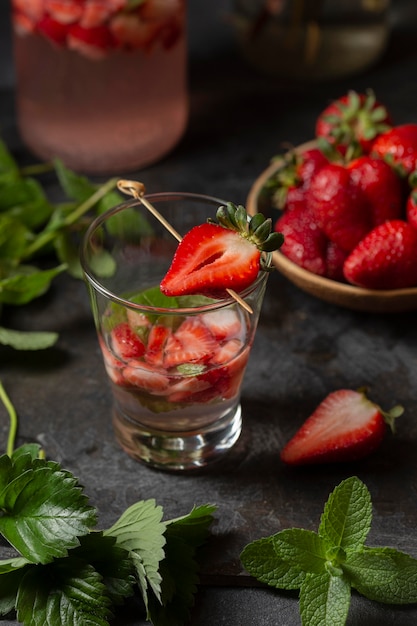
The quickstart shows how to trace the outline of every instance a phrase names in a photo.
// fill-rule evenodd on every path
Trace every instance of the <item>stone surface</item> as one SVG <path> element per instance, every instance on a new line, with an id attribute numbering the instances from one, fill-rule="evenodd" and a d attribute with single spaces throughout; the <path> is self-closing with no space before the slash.
<path id="1" fill-rule="evenodd" d="M 100 512 L 100 527 L 109 526 L 133 501 L 154 497 L 163 507 L 168 519 L 188 512 L 195 504 L 216 503 L 218 511 L 192 623 L 199 626 L 299 625 L 297 595 L 262 589 L 246 577 L 239 563 L 240 550 L 250 541 L 294 525 L 317 530 L 323 505 L 330 491 L 344 478 L 356 474 L 369 486 L 374 505 L 374 520 L 368 544 L 395 546 L 417 557 L 416 455 L 417 335 L 414 313 L 376 316 L 340 309 L 306 296 L 276 272 L 270 278 L 258 331 L 243 386 L 244 429 L 239 443 L 222 465 L 191 475 L 173 475 L 150 470 L 127 457 L 115 444 L 111 426 L 111 399 L 98 347 L 85 285 L 66 276 L 59 277 L 48 294 L 25 308 L 4 310 L 1 325 L 28 330 L 55 330 L 61 335 L 55 348 L 43 352 L 23 353 L 0 347 L 0 377 L 20 416 L 19 443 L 39 440 L 51 457 L 76 474 Z M 142 180 L 149 191 L 201 191 L 244 204 L 252 183 L 287 141 L 296 145 L 312 138 L 315 117 L 328 101 L 352 88 L 360 91 L 370 87 L 386 102 L 397 122 L 416 121 L 417 88 L 414 77 L 417 59 L 407 37 L 394 34 L 389 51 L 379 65 L 366 74 L 345 81 L 311 86 L 274 83 L 250 71 L 236 54 L 230 32 L 230 41 L 224 38 L 224 23 L 217 23 L 223 34 L 219 50 L 214 33 L 209 47 L 190 57 L 191 118 L 184 138 L 172 154 L 159 163 L 130 177 Z M 357 464 L 294 470 L 280 465 L 279 450 L 326 394 L 341 387 L 355 388 L 368 384 L 372 398 L 386 409 L 399 402 L 406 407 L 395 437 L 388 436 L 376 454 Z M 413 626 L 417 621 L 417 609 L 384 607 L 354 596 L 347 626 Z M 34 162 L 19 141 L 14 114 L 12 87 L 5 82 L 0 85 L 0 132 L 21 162 Z M 116 626 L 143 626 L 140 607 L 134 600 L 116 617 Z M 0 406 L 0 449 L 4 451 L 8 426 L 4 410 Z M 199 17 L 194 6 L 191 27 L 199 28 Z M 47 186 L 52 196 L 58 193 L 52 182 Z M 1 33 L 8 32 L 2 18 Z M 215 28 L 220 12 L 213 18 Z"/>

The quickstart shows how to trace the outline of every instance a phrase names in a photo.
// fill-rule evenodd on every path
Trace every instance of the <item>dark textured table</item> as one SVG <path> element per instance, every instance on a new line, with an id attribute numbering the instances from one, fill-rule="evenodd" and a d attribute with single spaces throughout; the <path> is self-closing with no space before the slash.
<path id="1" fill-rule="evenodd" d="M 37 440 L 50 456 L 78 476 L 100 513 L 100 527 L 107 527 L 134 501 L 153 497 L 163 506 L 167 519 L 188 513 L 194 504 L 215 503 L 219 507 L 191 624 L 202 626 L 300 625 L 297 595 L 264 589 L 246 576 L 239 563 L 239 553 L 248 542 L 294 525 L 316 530 L 324 503 L 332 489 L 343 479 L 356 474 L 369 486 L 374 506 L 374 517 L 368 545 L 391 545 L 417 557 L 417 329 L 415 313 L 376 316 L 338 308 L 307 296 L 275 272 L 270 278 L 260 322 L 243 386 L 244 428 L 237 446 L 221 465 L 193 475 L 174 475 L 150 470 L 126 456 L 114 442 L 111 425 L 110 398 L 84 284 L 62 275 L 46 296 L 20 309 L 5 309 L 1 325 L 28 330 L 53 330 L 60 333 L 55 348 L 33 354 L 0 347 L 0 377 L 20 416 L 19 443 Z M 200 191 L 244 203 L 252 183 L 286 141 L 297 144 L 312 138 L 315 117 L 328 101 L 351 88 L 361 91 L 371 86 L 387 105 L 398 123 L 417 120 L 417 54 L 413 29 L 395 30 L 387 54 L 373 70 L 351 79 L 313 86 L 284 84 L 257 75 L 241 62 L 222 16 L 221 2 L 213 3 L 211 16 L 199 1 L 191 9 L 190 93 L 191 113 L 187 132 L 178 147 L 164 160 L 130 177 L 142 180 L 149 191 Z M 368 384 L 373 398 L 386 409 L 399 402 L 406 408 L 395 437 L 387 437 L 375 454 L 356 464 L 293 470 L 280 464 L 279 449 L 329 391 L 344 387 L 355 388 Z M 0 95 L 0 134 L 23 163 L 34 161 L 20 142 L 15 123 L 7 9 L 3 4 L 1 19 L 2 41 L 2 80 Z M 348 626 L 414 626 L 417 622 L 417 607 L 394 608 L 378 605 L 353 594 Z M 116 626 L 141 626 L 145 624 L 133 602 L 117 615 Z M 6 413 L 0 408 L 0 449 L 4 451 L 8 426 Z"/>

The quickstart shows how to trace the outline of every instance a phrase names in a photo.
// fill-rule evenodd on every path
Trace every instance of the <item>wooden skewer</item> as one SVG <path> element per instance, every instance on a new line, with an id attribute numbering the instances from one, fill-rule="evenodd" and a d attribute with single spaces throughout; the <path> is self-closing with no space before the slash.
<path id="1" fill-rule="evenodd" d="M 119 180 L 117 184 L 118 189 L 124 193 L 132 196 L 141 202 L 179 242 L 183 239 L 181 236 L 172 226 L 145 197 L 145 186 L 141 182 L 126 180 Z M 252 309 L 233 289 L 226 289 L 227 293 L 240 305 L 249 313 L 254 314 Z"/>

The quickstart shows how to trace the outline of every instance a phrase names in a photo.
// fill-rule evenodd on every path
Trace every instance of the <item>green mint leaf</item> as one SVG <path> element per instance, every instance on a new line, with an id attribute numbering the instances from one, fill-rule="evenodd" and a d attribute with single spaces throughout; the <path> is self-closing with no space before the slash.
<path id="1" fill-rule="evenodd" d="M 20 583 L 16 601 L 17 619 L 26 626 L 44 626 L 48 624 L 79 626 L 108 626 L 111 615 L 110 607 L 111 603 L 100 575 L 93 567 L 82 560 L 68 557 L 43 566 L 31 567 L 23 577 Z"/>
<path id="2" fill-rule="evenodd" d="M 348 554 L 343 567 L 353 587 L 360 593 L 370 599 L 381 603 L 400 604 L 417 603 L 417 559 L 395 549 L 391 548 L 365 548 Z"/>
<path id="3" fill-rule="evenodd" d="M 216 506 L 205 505 L 194 508 L 188 515 L 167 522 L 166 535 L 165 557 L 159 566 L 162 577 L 161 594 L 161 603 L 152 594 L 149 599 L 149 615 L 154 626 L 181 626 L 188 621 L 190 609 L 193 604 L 199 578 L 198 549 L 206 542 Z"/>
<path id="4" fill-rule="evenodd" d="M 262 582 L 270 586 L 286 590 L 299 589 L 306 575 L 296 564 L 292 565 L 278 556 L 275 547 L 274 536 L 257 540 L 252 542 L 245 547 L 240 556 L 241 562 L 250 575 Z"/>
<path id="5" fill-rule="evenodd" d="M 124 239 L 128 239 L 137 245 L 138 238 L 143 237 L 149 237 L 153 235 L 154 231 L 149 222 L 142 213 L 139 212 L 132 207 L 126 209 L 122 212 L 114 213 L 106 222 L 106 228 L 109 233 L 113 235 L 122 234 Z M 100 212 L 112 207 L 110 198 L 105 198 L 99 204 L 97 211 Z"/>
<path id="6" fill-rule="evenodd" d="M 128 299 L 134 303 L 140 305 L 155 307 L 160 308 L 178 308 L 178 299 L 174 297 L 167 296 L 161 292 L 159 286 L 155 286 L 143 291 L 138 294 L 133 295 Z"/>
<path id="7" fill-rule="evenodd" d="M 19 261 L 25 249 L 30 234 L 26 226 L 18 220 L 6 214 L 0 214 L 0 260 L 5 260 L 13 266 Z"/>
<path id="8" fill-rule="evenodd" d="M 281 559 L 290 564 L 295 565 L 305 572 L 309 572 L 319 574 L 324 571 L 326 562 L 328 558 L 329 545 L 316 533 L 308 530 L 294 528 L 284 530 L 273 536 L 275 550 L 277 554 Z"/>
<path id="9" fill-rule="evenodd" d="M 54 247 L 58 260 L 63 264 L 65 264 L 68 273 L 75 278 L 80 279 L 84 278 L 80 260 L 79 247 L 74 241 L 69 232 L 64 230 L 56 234 L 54 241 Z"/>
<path id="10" fill-rule="evenodd" d="M 9 174 L 18 175 L 19 169 L 17 164 L 14 158 L 13 158 L 4 141 L 0 139 L 0 184 L 2 181 L 2 175 Z"/>
<path id="11" fill-rule="evenodd" d="M 303 583 L 300 590 L 300 612 L 303 626 L 344 626 L 347 618 L 350 602 L 351 591 L 349 583 L 342 577 L 338 576 L 333 576 L 327 573 L 323 573 L 319 575 L 308 574 Z"/>
<path id="12" fill-rule="evenodd" d="M 53 207 L 46 198 L 46 195 L 41 186 L 35 179 L 18 177 L 16 180 L 9 181 L 7 185 L 1 186 L 0 201 L 0 211 L 17 220 L 18 220 L 31 230 L 41 227 L 49 218 L 53 211 Z"/>
<path id="13" fill-rule="evenodd" d="M 148 597 L 147 590 L 149 584 L 158 600 L 160 600 L 161 586 L 161 576 L 159 572 L 159 563 L 165 557 L 163 548 L 166 542 L 164 534 L 166 529 L 166 524 L 161 522 L 163 513 L 162 507 L 156 505 L 155 500 L 151 499 L 146 501 L 139 501 L 127 509 L 110 529 L 104 531 L 104 535 L 116 537 L 118 545 L 127 551 L 134 564 L 141 592 L 146 608 L 148 607 Z"/>
<path id="14" fill-rule="evenodd" d="M 96 521 L 96 511 L 87 504 L 87 500 L 77 482 L 69 473 L 39 462 L 39 468 L 27 470 L 10 481 L 0 494 L 0 503 L 3 513 L 0 517 L 0 532 L 10 544 L 32 563 L 48 563 L 51 559 L 67 555 L 67 549 L 78 545 L 80 536 L 87 534 Z"/>
<path id="15" fill-rule="evenodd" d="M 58 339 L 58 333 L 42 331 L 19 331 L 5 328 L 0 326 L 0 344 L 9 346 L 18 350 L 38 350 L 50 348 L 54 345 Z"/>
<path id="16" fill-rule="evenodd" d="M 19 273 L 0 280 L 0 302 L 12 305 L 23 305 L 44 294 L 49 288 L 52 280 L 57 276 L 66 270 L 66 265 L 61 265 L 51 270 L 39 270 L 33 267 L 20 265 L 18 269 Z"/>
<path id="17" fill-rule="evenodd" d="M 330 495 L 323 512 L 318 532 L 331 546 L 340 547 L 345 550 L 357 548 L 364 544 L 371 526 L 372 514 L 371 496 L 367 488 L 357 477 L 353 476 L 341 482 Z"/>
<path id="18" fill-rule="evenodd" d="M 97 187 L 93 184 L 84 176 L 77 174 L 66 167 L 60 159 L 55 159 L 53 162 L 56 174 L 63 190 L 67 196 L 79 202 L 83 202 L 88 198 L 96 191 Z"/>
<path id="19" fill-rule="evenodd" d="M 116 545 L 116 537 L 104 536 L 102 532 L 91 532 L 90 534 L 80 538 L 80 546 L 71 551 L 71 555 L 81 559 L 93 566 L 96 571 L 100 574 L 105 585 L 112 604 L 117 605 L 122 604 L 125 598 L 133 595 L 134 591 L 133 587 L 136 581 L 134 575 L 134 568 L 126 550 Z"/>

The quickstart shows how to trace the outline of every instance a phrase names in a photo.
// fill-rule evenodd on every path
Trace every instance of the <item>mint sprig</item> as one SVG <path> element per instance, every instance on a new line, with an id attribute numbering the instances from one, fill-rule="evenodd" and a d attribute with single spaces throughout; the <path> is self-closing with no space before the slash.
<path id="1" fill-rule="evenodd" d="M 11 558 L 0 560 L 0 618 L 15 610 L 18 621 L 27 626 L 43 626 L 48 623 L 63 626 L 107 626 L 117 607 L 136 591 L 142 596 L 147 619 L 155 626 L 180 626 L 187 621 L 197 587 L 199 563 L 199 549 L 206 541 L 216 507 L 208 504 L 193 509 L 188 515 L 174 520 L 163 521 L 163 509 L 152 499 L 137 502 L 127 509 L 108 530 L 96 529 L 98 514 L 76 478 L 56 462 L 47 459 L 38 444 L 26 444 L 14 450 L 17 425 L 17 415 L 0 382 L 1 398 L 10 416 L 10 431 L 8 441 L 8 453 L 0 456 L 0 534 L 16 554 Z"/>
<path id="2" fill-rule="evenodd" d="M 391 547 L 369 547 L 365 544 L 372 522 L 372 506 L 370 494 L 365 484 L 354 476 L 341 482 L 330 495 L 321 518 L 318 532 L 296 528 L 286 529 L 271 536 L 254 541 L 246 546 L 240 555 L 242 563 L 248 572 L 258 580 L 272 587 L 288 590 L 299 589 L 299 606 L 303 626 L 345 626 L 348 614 L 352 588 L 371 600 L 392 604 L 417 604 L 417 559 Z"/>
<path id="3" fill-rule="evenodd" d="M 83 278 L 78 251 L 80 239 L 94 216 L 122 202 L 123 198 L 116 189 L 117 179 L 112 178 L 99 185 L 65 167 L 63 163 L 57 159 L 50 163 L 38 164 L 21 170 L 4 142 L 0 140 L 0 305 L 23 306 L 47 292 L 56 277 L 65 272 L 76 278 Z M 51 332 L 25 332 L 0 327 L 0 344 L 19 350 L 38 350 L 51 347 L 57 342 L 58 334 Z M 113 229 L 121 228 L 120 221 L 129 220 L 130 231 L 148 235 L 152 230 L 145 218 L 141 219 L 133 211 L 116 217 L 110 222 Z M 51 202 L 40 182 L 33 177 L 52 172 L 65 199 L 61 202 Z"/>

